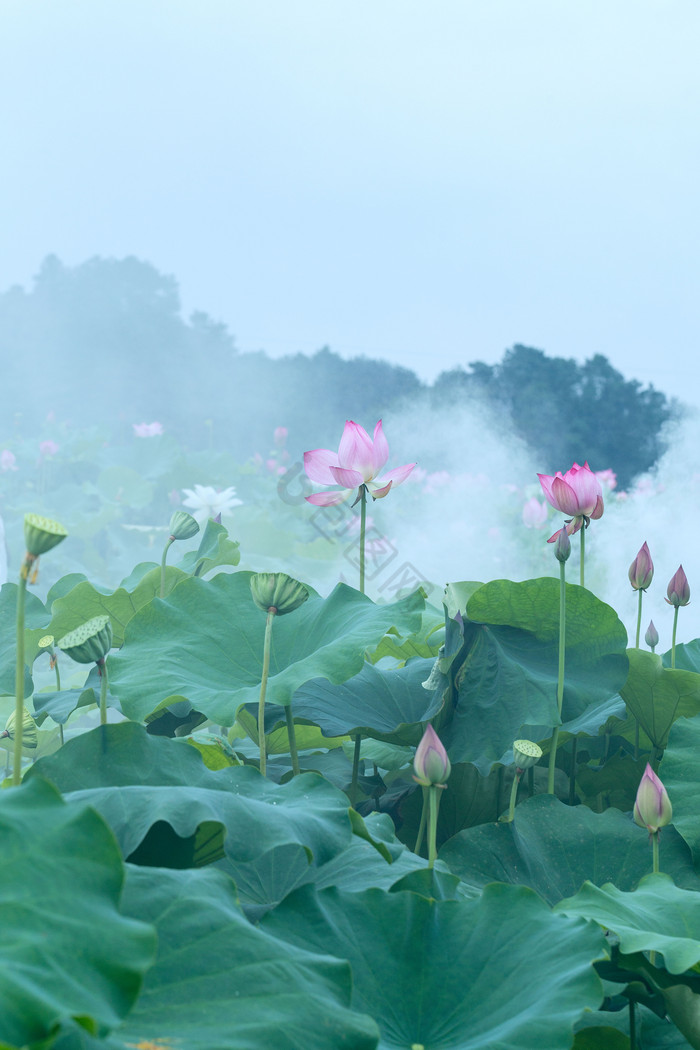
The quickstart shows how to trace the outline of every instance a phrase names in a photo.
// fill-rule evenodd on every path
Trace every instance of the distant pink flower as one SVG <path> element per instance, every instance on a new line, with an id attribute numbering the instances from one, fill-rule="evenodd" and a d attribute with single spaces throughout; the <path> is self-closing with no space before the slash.
<path id="1" fill-rule="evenodd" d="M 543 526 L 547 520 L 548 514 L 546 505 L 540 502 L 536 497 L 532 497 L 525 502 L 522 512 L 522 517 L 524 525 L 528 528 L 539 528 Z"/>
<path id="2" fill-rule="evenodd" d="M 388 444 L 382 429 L 382 421 L 378 420 L 372 439 L 360 424 L 350 421 L 346 422 L 337 453 L 325 448 L 304 452 L 304 466 L 306 474 L 312 481 L 325 485 L 342 485 L 341 491 L 316 493 L 306 497 L 307 501 L 318 506 L 330 506 L 342 503 L 357 490 L 364 486 L 374 499 L 384 498 L 393 486 L 403 483 L 410 474 L 415 464 L 409 464 L 390 470 L 381 478 L 376 477 L 386 464 L 389 454 Z"/>
<path id="3" fill-rule="evenodd" d="M 162 435 L 164 431 L 163 425 L 159 422 L 155 422 L 149 423 L 132 424 L 135 436 L 141 438 L 145 438 Z"/>
<path id="4" fill-rule="evenodd" d="M 40 454 L 43 456 L 54 456 L 59 450 L 59 446 L 51 440 L 47 440 L 40 443 L 39 448 Z"/>
<path id="5" fill-rule="evenodd" d="M 590 519 L 597 519 L 602 516 L 604 509 L 601 484 L 586 462 L 582 467 L 576 463 L 563 475 L 559 471 L 553 476 L 538 474 L 541 485 L 548 502 L 558 511 L 571 516 L 565 525 L 567 534 L 571 535 L 580 530 L 583 525 L 588 526 Z M 556 542 L 559 532 L 557 531 L 547 542 Z"/>
<path id="6" fill-rule="evenodd" d="M 280 465 L 277 460 L 271 458 L 265 461 L 266 469 L 271 473 L 279 475 L 286 473 L 286 468 Z"/>
<path id="7" fill-rule="evenodd" d="M 610 467 L 604 470 L 595 472 L 595 476 L 600 482 L 602 486 L 610 490 L 616 489 L 617 483 L 617 477 L 615 473 Z"/>
<path id="8" fill-rule="evenodd" d="M 5 449 L 0 454 L 0 468 L 3 472 L 10 471 L 15 471 L 18 469 L 16 465 L 16 456 L 9 450 Z"/>
<path id="9" fill-rule="evenodd" d="M 288 428 L 280 426 L 273 431 L 273 438 L 275 445 L 282 447 L 285 443 L 288 435 Z"/>

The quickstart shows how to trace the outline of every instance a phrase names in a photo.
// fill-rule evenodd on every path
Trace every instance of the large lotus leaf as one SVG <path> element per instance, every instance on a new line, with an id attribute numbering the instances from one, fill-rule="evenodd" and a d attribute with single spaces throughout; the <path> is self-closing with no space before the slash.
<path id="1" fill-rule="evenodd" d="M 5 583 L 0 590 L 0 694 L 15 695 L 16 658 L 16 620 L 18 585 L 13 583 Z M 41 635 L 46 633 L 46 626 L 49 621 L 49 614 L 43 603 L 29 591 L 25 597 L 25 665 L 24 686 L 24 697 L 30 696 L 33 689 L 33 683 L 29 668 L 37 651 L 36 641 Z"/>
<path id="2" fill-rule="evenodd" d="M 129 868 L 123 906 L 125 914 L 154 922 L 158 935 L 158 957 L 133 1011 L 115 1035 L 114 1047 L 186 1047 L 190 1050 L 259 1050 L 265 1046 L 286 1050 L 374 1050 L 378 1032 L 372 1020 L 350 1009 L 351 977 L 349 965 L 282 942 L 246 921 L 237 904 L 235 886 L 223 873 L 212 870 L 183 872 Z"/>
<path id="3" fill-rule="evenodd" d="M 643 650 L 631 649 L 628 654 L 630 663 L 628 680 L 620 692 L 629 709 L 651 741 L 656 747 L 662 749 L 666 747 L 671 726 L 677 718 L 694 716 L 700 712 L 700 673 L 664 667 L 660 656 Z"/>
<path id="4" fill-rule="evenodd" d="M 356 895 L 331 889 L 315 894 L 306 888 L 295 892 L 263 921 L 263 929 L 296 945 L 348 960 L 353 970 L 353 1008 L 374 1017 L 381 1031 L 380 1050 L 400 1050 L 421 1045 L 434 1050 L 520 1050 L 525 1047 L 553 1050 L 572 1044 L 574 1023 L 584 1010 L 597 1008 L 602 998 L 602 986 L 590 963 L 606 954 L 602 931 L 580 920 L 564 925 L 536 895 L 526 888 L 493 884 L 476 900 L 430 900 L 411 892 L 386 893 L 375 888 Z"/>
<path id="5" fill-rule="evenodd" d="M 665 968 L 672 974 L 680 974 L 700 962 L 700 892 L 677 887 L 670 876 L 664 873 L 647 875 L 633 892 L 626 892 L 609 883 L 599 887 L 586 882 L 576 895 L 560 902 L 555 907 L 555 911 L 590 919 L 611 930 L 619 937 L 621 951 L 628 955 L 640 951 L 655 951 L 663 954 Z"/>
<path id="6" fill-rule="evenodd" d="M 125 627 L 137 611 L 149 603 L 160 591 L 160 567 L 148 571 L 135 586 L 133 590 L 127 590 L 122 586 L 110 594 L 88 582 L 80 582 L 66 596 L 56 599 L 53 605 L 50 632 L 58 639 L 93 617 L 106 614 L 110 616 L 113 632 L 113 644 L 116 649 L 123 644 Z M 166 591 L 170 591 L 182 580 L 186 579 L 186 574 L 171 565 L 166 567 Z"/>
<path id="7" fill-rule="evenodd" d="M 197 550 L 185 553 L 178 565 L 184 572 L 196 576 L 202 576 L 215 567 L 225 565 L 235 566 L 239 564 L 240 558 L 239 542 L 230 540 L 227 528 L 210 518 L 206 524 Z"/>
<path id="8" fill-rule="evenodd" d="M 689 642 L 677 644 L 675 652 L 675 668 L 700 673 L 700 639 L 695 639 Z M 671 649 L 660 656 L 665 667 L 671 667 Z"/>
<path id="9" fill-rule="evenodd" d="M 559 724 L 556 701 L 559 627 L 559 583 L 551 577 L 516 583 L 506 580 L 493 581 L 476 590 L 468 600 L 465 630 L 466 655 L 459 672 L 455 714 L 445 738 L 452 761 L 473 762 L 483 773 L 502 758 L 519 736 L 528 737 L 527 727 Z M 582 587 L 566 585 L 566 667 L 562 721 L 566 723 L 580 717 L 589 706 L 599 704 L 619 692 L 627 676 L 626 631 L 614 611 Z"/>
<path id="10" fill-rule="evenodd" d="M 440 859 L 469 886 L 480 888 L 495 880 L 528 885 L 550 904 L 575 893 L 587 879 L 598 886 L 612 881 L 622 890 L 632 889 L 651 869 L 652 860 L 648 834 L 620 811 L 611 809 L 599 814 L 584 806 L 569 807 L 550 795 L 537 795 L 516 806 L 514 822 L 484 825 L 459 832 L 440 849 Z M 663 868 L 680 884 L 700 891 L 700 879 L 695 873 L 687 847 L 673 828 L 664 829 L 661 850 Z"/>
<path id="11" fill-rule="evenodd" d="M 183 740 L 149 736 L 142 727 L 130 722 L 94 729 L 67 742 L 58 752 L 36 762 L 27 776 L 44 776 L 72 798 L 92 804 L 110 824 L 126 857 L 130 856 L 157 822 L 167 823 L 182 839 L 194 835 L 201 823 L 216 822 L 226 829 L 225 852 L 231 861 L 245 863 L 273 849 L 287 845 L 300 846 L 306 857 L 321 865 L 349 842 L 351 833 L 346 796 L 313 773 L 304 774 L 281 786 L 263 778 L 254 767 L 231 767 L 213 771 L 205 767 L 200 754 Z M 159 864 L 169 866 L 166 857 Z"/>
<path id="12" fill-rule="evenodd" d="M 366 662 L 358 674 L 342 684 L 331 684 L 327 679 L 319 678 L 307 682 L 296 691 L 293 698 L 294 716 L 317 724 L 328 737 L 358 733 L 394 743 L 417 745 L 422 737 L 425 723 L 436 715 L 442 706 L 442 698 L 438 691 L 424 689 L 423 683 L 429 678 L 434 659 L 413 659 L 403 668 L 384 670 Z"/>
<path id="13" fill-rule="evenodd" d="M 700 865 L 700 807 L 698 803 L 700 796 L 700 715 L 690 719 L 680 719 L 672 727 L 659 772 L 673 805 L 673 824 L 688 844 L 692 852 L 696 865 Z M 666 833 L 665 828 L 662 834 L 662 844 Z M 669 869 L 663 864 L 664 871 Z"/>
<path id="14" fill-rule="evenodd" d="M 157 599 L 139 611 L 127 628 L 124 649 L 110 657 L 108 665 L 111 687 L 128 717 L 140 721 L 174 695 L 183 696 L 219 725 L 233 725 L 240 704 L 259 700 L 266 615 L 254 605 L 250 591 L 250 572 L 222 573 L 207 582 L 194 577 L 184 581 L 164 600 Z M 339 684 L 359 672 L 363 666 L 365 649 L 378 641 L 391 626 L 408 631 L 417 628 L 424 601 L 419 591 L 393 604 L 379 605 L 342 583 L 325 600 L 314 592 L 294 613 L 274 618 L 267 696 L 271 702 L 286 705 L 300 685 L 318 676 Z"/>
<path id="15" fill-rule="evenodd" d="M 0 795 L 0 920 L 3 928 L 0 940 L 0 1036 L 4 1045 L 25 1046 L 46 1039 L 61 1019 L 76 1018 L 93 1031 L 117 1026 L 134 1003 L 144 975 L 155 955 L 155 934 L 149 926 L 118 914 L 124 872 L 119 852 L 108 826 L 88 806 L 63 802 L 53 786 L 39 779 Z"/>

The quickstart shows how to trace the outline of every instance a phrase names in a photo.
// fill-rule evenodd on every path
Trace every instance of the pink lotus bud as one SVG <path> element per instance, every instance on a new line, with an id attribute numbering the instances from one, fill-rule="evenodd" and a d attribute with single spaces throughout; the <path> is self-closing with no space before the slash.
<path id="1" fill-rule="evenodd" d="M 554 548 L 555 556 L 560 563 L 565 563 L 569 558 L 571 551 L 571 545 L 568 533 L 565 527 L 558 532 Z"/>
<path id="2" fill-rule="evenodd" d="M 438 785 L 446 782 L 451 772 L 451 765 L 444 747 L 432 725 L 428 724 L 421 741 L 416 750 L 413 763 L 416 782 L 424 786 Z"/>
<path id="3" fill-rule="evenodd" d="M 672 819 L 672 806 L 665 788 L 648 763 L 639 786 L 634 807 L 634 820 L 639 826 L 647 828 L 650 833 L 655 833 L 662 827 L 670 823 Z"/>
<path id="4" fill-rule="evenodd" d="M 653 650 L 659 642 L 659 636 L 652 619 L 650 622 L 645 634 L 645 643 Z"/>
<path id="5" fill-rule="evenodd" d="M 690 591 L 686 575 L 683 568 L 681 564 L 668 585 L 666 602 L 674 607 L 687 606 L 690 602 Z"/>
<path id="6" fill-rule="evenodd" d="M 630 568 L 628 573 L 630 582 L 633 589 L 645 591 L 649 586 L 652 581 L 654 573 L 654 567 L 647 543 L 644 542 Z"/>
<path id="7" fill-rule="evenodd" d="M 288 428 L 280 426 L 273 431 L 273 439 L 276 446 L 282 446 L 285 444 L 288 434 Z"/>
<path id="8" fill-rule="evenodd" d="M 539 528 L 546 522 L 548 514 L 546 505 L 541 502 L 537 498 L 533 497 L 525 502 L 522 512 L 522 519 L 526 528 Z"/>

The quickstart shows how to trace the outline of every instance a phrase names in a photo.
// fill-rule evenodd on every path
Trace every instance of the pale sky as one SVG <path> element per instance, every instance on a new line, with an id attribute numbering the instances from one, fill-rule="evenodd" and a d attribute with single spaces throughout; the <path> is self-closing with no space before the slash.
<path id="1" fill-rule="evenodd" d="M 264 349 L 273 356 L 329 346 L 344 356 L 365 355 L 403 363 L 428 380 L 445 368 L 477 359 L 494 362 L 516 341 L 579 360 L 600 352 L 625 374 L 700 405 L 699 309 L 700 5 L 692 0 L 217 0 L 0 0 L 0 114 L 2 127 L 0 289 L 30 281 L 48 252 L 73 266 L 93 256 L 138 256 L 178 279 L 186 312 L 201 308 L 229 326 L 241 351 Z"/>

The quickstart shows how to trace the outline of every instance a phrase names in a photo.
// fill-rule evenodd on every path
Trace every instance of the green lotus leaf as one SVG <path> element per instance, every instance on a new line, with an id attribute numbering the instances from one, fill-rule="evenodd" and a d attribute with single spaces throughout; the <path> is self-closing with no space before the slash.
<path id="1" fill-rule="evenodd" d="M 604 935 L 592 924 L 572 919 L 565 925 L 536 894 L 526 888 L 493 884 L 476 900 L 431 900 L 412 892 L 389 893 L 374 889 L 355 894 L 330 889 L 315 893 L 309 886 L 296 891 L 262 921 L 262 929 L 292 944 L 349 961 L 353 972 L 352 1008 L 375 1018 L 381 1033 L 380 1050 L 421 1046 L 436 1050 L 500 1050 L 524 1047 L 557 1050 L 573 1042 L 573 1025 L 585 1009 L 594 1009 L 602 1002 L 602 987 L 591 962 L 606 955 Z"/>
<path id="2" fill-rule="evenodd" d="M 680 974 L 700 962 L 700 891 L 678 888 L 668 874 L 660 873 L 646 875 L 635 890 L 626 892 L 609 883 L 599 887 L 586 882 L 575 896 L 559 901 L 554 910 L 571 916 L 575 915 L 596 921 L 603 927 L 612 930 L 619 938 L 621 951 L 628 955 L 640 951 L 655 951 L 663 955 L 665 968 L 670 974 Z"/>
<path id="3" fill-rule="evenodd" d="M 259 701 L 266 615 L 255 607 L 250 594 L 250 572 L 229 573 L 222 573 L 207 581 L 192 577 L 184 581 L 164 600 L 157 599 L 141 609 L 127 627 L 123 649 L 108 659 L 110 688 L 121 701 L 126 716 L 141 721 L 174 695 L 186 696 L 191 703 L 219 725 L 233 725 L 237 709 L 244 703 Z M 269 702 L 287 705 L 299 686 L 318 676 L 339 684 L 362 670 L 365 650 L 383 636 L 391 626 L 410 631 L 418 625 L 424 601 L 419 591 L 393 604 L 379 605 L 342 583 L 325 600 L 313 591 L 306 603 L 290 615 L 273 620 L 271 657 L 267 693 Z"/>
<path id="4" fill-rule="evenodd" d="M 680 718 L 671 729 L 666 750 L 659 770 L 659 774 L 672 802 L 673 810 L 673 825 L 690 847 L 696 866 L 700 864 L 700 809 L 698 802 L 700 795 L 700 714 L 692 718 Z M 664 862 L 662 869 L 671 873 Z M 663 847 L 666 831 L 661 841 Z"/>
<path id="5" fill-rule="evenodd" d="M 123 906 L 124 914 L 153 922 L 158 934 L 158 955 L 134 1009 L 116 1034 L 120 1047 L 154 1045 L 164 1048 L 185 1046 L 190 1050 L 238 1050 L 277 1046 L 289 1050 L 375 1050 L 378 1032 L 372 1020 L 350 1008 L 351 977 L 349 964 L 284 943 L 248 922 L 238 906 L 235 885 L 221 872 L 214 870 L 180 872 L 129 868 Z"/>
<path id="6" fill-rule="evenodd" d="M 0 836 L 4 845 L 0 855 L 0 913 L 3 935 L 0 941 L 0 1028 L 3 1046 L 32 1046 L 49 1037 L 61 1020 L 75 1018 L 95 1033 L 115 1027 L 130 1010 L 140 990 L 142 977 L 155 958 L 155 934 L 150 926 L 119 914 L 119 905 L 124 873 L 121 857 L 112 833 L 102 819 L 86 805 L 64 802 L 54 787 L 37 777 L 32 782 L 0 795 Z"/>
<path id="7" fill-rule="evenodd" d="M 661 750 L 666 747 L 669 732 L 674 721 L 681 717 L 692 717 L 700 712 L 700 673 L 664 667 L 660 656 L 641 650 L 632 649 L 628 651 L 629 657 L 629 677 L 620 692 L 630 712 L 634 715 L 652 743 Z"/>
<path id="8" fill-rule="evenodd" d="M 477 589 L 467 601 L 467 621 L 464 626 L 464 651 L 457 678 L 457 696 L 454 716 L 444 738 L 452 762 L 472 762 L 484 773 L 507 754 L 515 738 L 538 739 L 532 728 L 559 724 L 556 705 L 559 625 L 559 583 L 554 578 L 544 578 L 517 583 L 506 580 L 496 580 Z M 585 589 L 567 583 L 566 666 L 562 720 L 565 724 L 581 717 L 589 707 L 602 703 L 618 694 L 627 677 L 626 630 L 614 611 Z"/>
<path id="9" fill-rule="evenodd" d="M 624 814 L 613 808 L 597 814 L 585 806 L 569 807 L 550 795 L 536 795 L 516 806 L 514 822 L 483 825 L 459 832 L 442 847 L 439 858 L 468 885 L 478 889 L 495 880 L 529 886 L 550 904 L 576 893 L 587 879 L 598 886 L 611 882 L 624 890 L 632 890 L 651 869 L 652 860 L 648 834 Z M 664 828 L 661 845 L 662 866 L 677 882 L 694 890 L 700 890 L 700 878 L 696 874 L 686 845 L 672 827 Z"/>
<path id="10" fill-rule="evenodd" d="M 239 543 L 230 539 L 228 529 L 220 524 L 209 518 L 203 531 L 197 550 L 186 552 L 177 565 L 183 572 L 196 576 L 203 576 L 212 569 L 219 566 L 238 566 L 240 559 Z"/>

